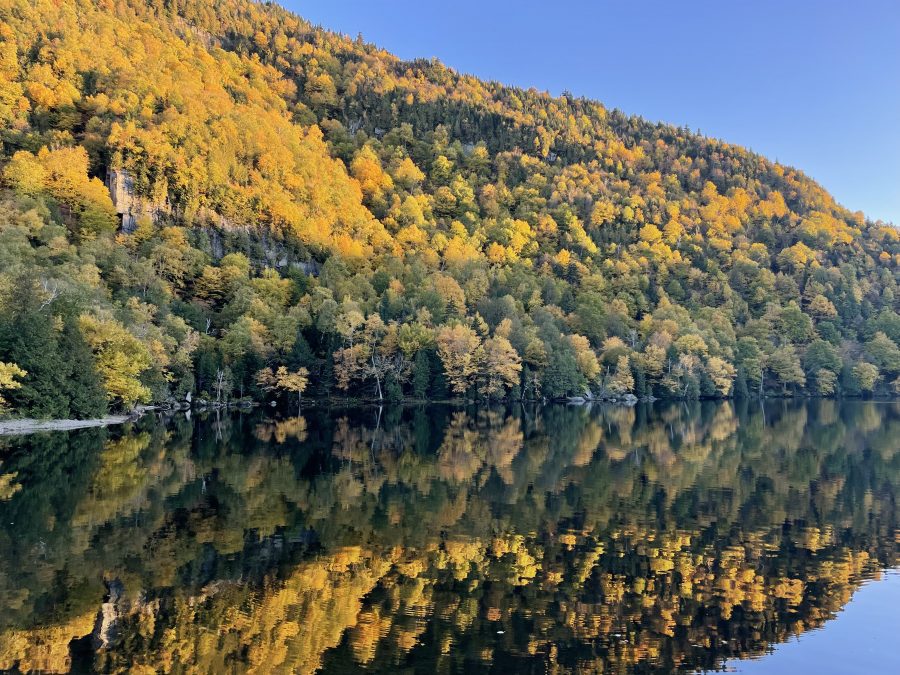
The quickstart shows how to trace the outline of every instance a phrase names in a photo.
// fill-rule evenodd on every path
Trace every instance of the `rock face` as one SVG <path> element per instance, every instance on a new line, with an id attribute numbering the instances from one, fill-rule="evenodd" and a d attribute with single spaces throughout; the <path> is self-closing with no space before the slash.
<path id="1" fill-rule="evenodd" d="M 117 579 L 106 583 L 108 594 L 107 599 L 102 605 L 97 617 L 93 635 L 95 647 L 108 648 L 114 644 L 118 636 L 118 625 L 121 613 L 118 605 L 124 590 L 122 583 Z"/>
<path id="2" fill-rule="evenodd" d="M 223 236 L 224 232 L 242 232 L 259 244 L 258 250 L 262 252 L 261 258 L 253 262 L 280 269 L 291 265 L 309 276 L 319 276 L 320 264 L 314 259 L 297 261 L 281 240 L 274 239 L 263 232 L 255 233 L 246 227 L 237 228 L 227 219 L 205 208 L 200 208 L 195 215 L 196 222 L 204 225 L 209 238 L 210 251 L 214 260 L 220 260 L 225 254 L 228 247 Z M 126 169 L 108 169 L 106 179 L 106 184 L 116 212 L 119 217 L 121 231 L 129 235 L 135 231 L 141 218 L 148 218 L 155 224 L 159 224 L 161 219 L 173 219 L 177 222 L 178 211 L 166 200 L 162 202 L 151 202 L 136 194 L 133 177 Z"/>
<path id="3" fill-rule="evenodd" d="M 106 183 L 112 201 L 121 223 L 121 230 L 126 233 L 131 233 L 136 229 L 138 220 L 142 217 L 149 217 L 153 222 L 157 222 L 162 215 L 171 214 L 168 203 L 158 204 L 149 203 L 135 193 L 133 176 L 125 169 L 108 169 Z"/>
<path id="4" fill-rule="evenodd" d="M 107 172 L 107 186 L 110 192 L 111 199 L 121 222 L 121 229 L 127 233 L 135 231 L 137 218 L 142 212 L 134 193 L 133 179 L 127 171 L 111 169 Z"/>

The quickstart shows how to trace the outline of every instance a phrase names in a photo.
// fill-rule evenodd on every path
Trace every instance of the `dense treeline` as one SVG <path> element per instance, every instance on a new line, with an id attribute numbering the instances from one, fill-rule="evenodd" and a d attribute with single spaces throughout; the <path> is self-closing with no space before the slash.
<path id="1" fill-rule="evenodd" d="M 383 399 L 579 395 L 683 397 L 896 394 L 900 388 L 900 235 L 895 227 L 846 210 L 803 174 L 727 143 L 608 110 L 597 102 L 512 88 L 458 74 L 434 61 L 405 62 L 362 42 L 323 31 L 278 7 L 241 0 L 12 0 L 0 8 L 0 130 L 3 191 L 0 210 L 0 402 L 21 415 L 82 416 L 190 394 L 220 401 L 244 397 L 352 396 Z"/>
<path id="2" fill-rule="evenodd" d="M 509 409 L 392 406 L 379 417 L 376 408 L 282 418 L 219 415 L 161 426 L 146 418 L 124 434 L 100 429 L 0 441 L 0 659 L 0 668 L 18 672 L 207 673 L 420 672 L 665 672 L 721 669 L 724 658 L 764 654 L 776 644 L 820 626 L 843 608 L 861 581 L 897 563 L 897 491 L 900 486 L 900 403 L 819 401 L 798 403 L 696 403 L 625 407 L 513 406 Z"/>

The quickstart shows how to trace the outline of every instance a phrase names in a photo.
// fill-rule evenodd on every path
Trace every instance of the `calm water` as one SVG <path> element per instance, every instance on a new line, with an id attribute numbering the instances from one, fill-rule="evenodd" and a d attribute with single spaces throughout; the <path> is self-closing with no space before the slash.
<path id="1" fill-rule="evenodd" d="M 469 409 L 438 407 L 305 412 L 302 418 L 268 418 L 258 415 L 143 421 L 129 428 L 0 438 L 0 670 L 55 672 L 299 673 L 408 672 L 655 672 L 732 669 L 754 672 L 900 672 L 896 647 L 900 610 L 898 568 L 900 469 L 900 403 L 815 401 L 741 405 L 704 403 L 646 407 Z"/>

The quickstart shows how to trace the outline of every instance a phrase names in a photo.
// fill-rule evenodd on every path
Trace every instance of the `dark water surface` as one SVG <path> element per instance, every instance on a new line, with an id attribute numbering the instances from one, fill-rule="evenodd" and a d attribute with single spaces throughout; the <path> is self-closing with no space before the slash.
<path id="1" fill-rule="evenodd" d="M 149 418 L 129 427 L 0 439 L 0 670 L 51 672 L 295 673 L 656 672 L 731 669 L 749 672 L 899 672 L 900 594 L 898 567 L 900 468 L 900 402 L 778 402 L 765 404 L 715 403 L 588 408 L 459 409 L 439 406 L 332 411 L 311 408 L 298 418 L 268 418 L 259 414 L 157 421 Z"/>

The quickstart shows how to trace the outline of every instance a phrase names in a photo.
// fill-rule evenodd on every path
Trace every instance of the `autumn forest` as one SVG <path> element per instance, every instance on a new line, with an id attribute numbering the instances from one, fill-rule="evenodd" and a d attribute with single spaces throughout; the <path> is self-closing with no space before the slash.
<path id="1" fill-rule="evenodd" d="M 6 0 L 0 7 L 0 401 L 8 416 L 85 419 L 138 406 L 200 400 L 213 404 L 278 401 L 294 408 L 307 398 L 374 400 L 622 398 L 743 398 L 767 396 L 886 396 L 900 394 L 900 231 L 844 208 L 805 174 L 729 143 L 606 108 L 596 101 L 514 88 L 460 74 L 434 60 L 403 61 L 372 45 L 315 27 L 276 5 L 240 0 Z"/>

